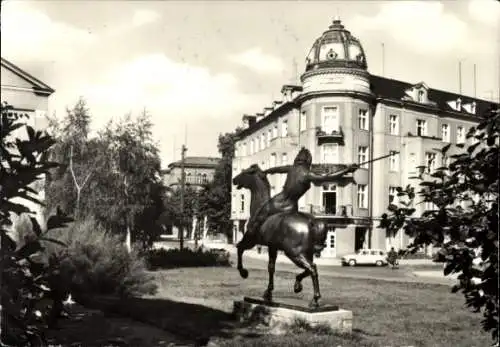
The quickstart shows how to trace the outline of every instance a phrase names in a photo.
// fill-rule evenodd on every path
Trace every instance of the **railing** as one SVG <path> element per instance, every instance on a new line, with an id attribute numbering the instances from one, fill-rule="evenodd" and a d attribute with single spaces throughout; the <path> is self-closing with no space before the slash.
<path id="1" fill-rule="evenodd" d="M 318 140 L 318 145 L 320 145 L 323 143 L 332 142 L 336 142 L 343 143 L 344 139 L 344 134 L 341 126 L 338 130 L 328 131 L 328 132 L 324 130 L 320 127 L 316 127 L 316 136 Z"/>

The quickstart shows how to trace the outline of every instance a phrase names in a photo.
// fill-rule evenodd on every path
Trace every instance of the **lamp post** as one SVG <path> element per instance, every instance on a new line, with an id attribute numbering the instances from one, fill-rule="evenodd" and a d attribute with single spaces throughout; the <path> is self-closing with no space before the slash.
<path id="1" fill-rule="evenodd" d="M 181 180 L 180 203 L 180 210 L 181 220 L 179 234 L 180 250 L 183 250 L 184 246 L 184 224 L 185 220 L 184 211 L 184 203 L 185 175 L 185 166 L 184 168 L 185 160 L 185 153 L 187 149 L 185 145 L 182 145 L 181 152 Z"/>

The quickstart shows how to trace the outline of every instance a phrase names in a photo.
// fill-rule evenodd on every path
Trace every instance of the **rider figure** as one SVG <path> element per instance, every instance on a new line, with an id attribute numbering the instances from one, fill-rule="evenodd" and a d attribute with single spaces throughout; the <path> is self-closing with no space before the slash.
<path id="1" fill-rule="evenodd" d="M 309 189 L 312 183 L 318 185 L 324 182 L 337 180 L 344 175 L 355 171 L 359 167 L 356 165 L 351 165 L 344 169 L 329 175 L 319 175 L 311 171 L 312 159 L 310 151 L 303 146 L 296 157 L 292 166 L 283 166 L 267 169 L 266 174 L 283 173 L 287 173 L 287 177 L 282 191 L 270 199 L 260 207 L 254 215 L 250 217 L 247 226 L 247 233 L 256 233 L 264 221 L 270 216 L 279 212 L 298 211 L 298 201 Z"/>

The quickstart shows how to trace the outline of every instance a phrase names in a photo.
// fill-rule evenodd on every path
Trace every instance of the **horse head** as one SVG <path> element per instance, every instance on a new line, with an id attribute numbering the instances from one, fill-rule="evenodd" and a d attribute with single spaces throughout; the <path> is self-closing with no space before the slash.
<path id="1" fill-rule="evenodd" d="M 257 164 L 253 164 L 248 168 L 241 171 L 237 176 L 233 178 L 233 184 L 237 186 L 237 189 L 245 188 L 251 190 L 258 189 L 258 184 L 263 182 L 265 186 L 269 187 L 269 182 L 266 175 Z"/>

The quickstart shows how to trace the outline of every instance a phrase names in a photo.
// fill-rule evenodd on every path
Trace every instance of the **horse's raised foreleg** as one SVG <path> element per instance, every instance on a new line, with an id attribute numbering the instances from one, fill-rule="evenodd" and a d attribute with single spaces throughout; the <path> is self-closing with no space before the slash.
<path id="1" fill-rule="evenodd" d="M 277 256 L 277 249 L 274 247 L 268 247 L 268 253 L 269 257 L 268 268 L 269 279 L 268 286 L 263 296 L 264 300 L 268 301 L 272 301 L 272 292 L 274 288 L 274 277 L 275 267 Z"/>
<path id="2" fill-rule="evenodd" d="M 311 307 L 319 307 L 319 300 L 321 297 L 319 287 L 319 283 L 317 270 L 315 265 L 312 261 L 308 259 L 302 254 L 292 256 L 287 255 L 296 265 L 305 270 L 305 271 L 297 276 L 296 279 L 302 279 L 310 275 L 312 278 L 314 293 L 313 299 L 310 304 Z M 294 291 L 299 288 L 294 286 Z M 299 283 L 300 287 L 303 286 Z"/>
<path id="3" fill-rule="evenodd" d="M 254 238 L 250 237 L 251 236 L 247 233 L 246 232 L 243 238 L 237 245 L 237 268 L 242 278 L 247 278 L 248 276 L 248 270 L 247 270 L 243 267 L 242 260 L 242 256 L 244 251 L 252 248 L 256 245 Z"/>
<path id="4" fill-rule="evenodd" d="M 294 292 L 296 293 L 300 293 L 303 289 L 303 287 L 301 281 L 306 277 L 310 275 L 310 271 L 306 270 L 296 276 L 296 280 L 294 286 Z"/>

